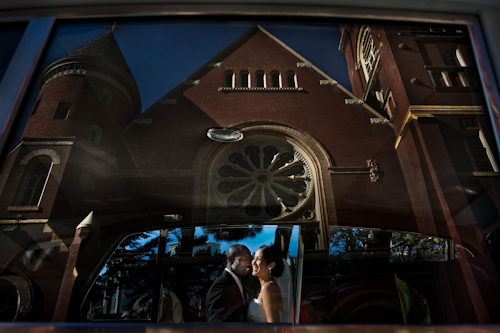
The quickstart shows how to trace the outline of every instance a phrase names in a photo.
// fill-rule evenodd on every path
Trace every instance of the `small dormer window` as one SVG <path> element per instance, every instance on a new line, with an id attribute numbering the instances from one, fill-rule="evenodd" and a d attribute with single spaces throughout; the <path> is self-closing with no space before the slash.
<path id="1" fill-rule="evenodd" d="M 244 70 L 240 72 L 240 87 L 250 87 L 250 79 L 249 72 L 245 70 Z"/>
<path id="2" fill-rule="evenodd" d="M 295 72 L 290 70 L 286 72 L 287 84 L 288 87 L 291 88 L 296 88 L 297 86 L 296 77 Z"/>
<path id="3" fill-rule="evenodd" d="M 259 87 L 266 87 L 266 84 L 265 75 L 264 71 L 260 70 L 256 72 L 256 86 Z"/>
<path id="4" fill-rule="evenodd" d="M 224 72 L 224 87 L 234 87 L 234 75 L 233 71 L 229 70 Z"/>
<path id="5" fill-rule="evenodd" d="M 279 88 L 281 87 L 281 79 L 280 72 L 276 70 L 271 72 L 271 77 L 272 87 Z"/>
<path id="6" fill-rule="evenodd" d="M 235 72 L 231 70 L 224 71 L 224 86 L 218 88 L 218 91 L 227 92 L 247 92 L 254 91 L 293 92 L 291 91 L 298 92 L 303 90 L 303 88 L 299 88 L 298 86 L 296 73 L 292 70 L 286 71 L 284 78 L 278 69 L 266 73 L 265 71 L 261 70 L 254 71 L 253 78 L 248 70 L 243 70 Z M 269 79 L 268 81 L 267 75 L 269 75 Z"/>

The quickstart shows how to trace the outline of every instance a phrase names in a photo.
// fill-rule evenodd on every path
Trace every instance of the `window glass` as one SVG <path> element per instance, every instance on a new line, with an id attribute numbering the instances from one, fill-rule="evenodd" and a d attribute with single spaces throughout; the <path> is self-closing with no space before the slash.
<path id="1" fill-rule="evenodd" d="M 82 307 L 82 314 L 86 319 L 95 320 L 111 319 L 116 320 L 151 320 L 151 316 L 156 268 L 158 264 L 158 255 L 160 235 L 158 230 L 144 233 L 133 234 L 123 240 L 99 274 Z"/>
<path id="2" fill-rule="evenodd" d="M 244 244 L 249 250 L 246 265 L 252 266 L 252 257 L 261 246 L 267 245 L 278 248 L 280 264 L 284 269 L 276 280 L 282 290 L 280 318 L 282 322 L 294 322 L 295 301 L 297 293 L 297 270 L 299 266 L 299 226 L 262 226 L 256 225 L 246 227 L 208 227 L 176 228 L 163 231 L 167 239 L 162 243 L 160 239 L 160 231 L 155 231 L 131 235 L 123 240 L 99 274 L 82 307 L 82 315 L 91 320 L 111 319 L 116 320 L 151 320 L 166 323 L 207 322 L 210 311 L 207 304 L 210 300 L 208 294 L 210 288 L 224 271 L 230 246 L 234 244 Z M 260 287 L 258 278 L 253 276 L 249 268 L 241 278 L 244 297 L 248 300 L 257 297 Z M 157 317 L 152 312 L 155 308 L 158 312 Z"/>
<path id="3" fill-rule="evenodd" d="M 63 102 L 59 104 L 56 111 L 56 112 L 54 116 L 54 119 L 61 119 L 63 120 L 67 118 L 70 110 L 71 104 L 72 103 Z"/>
<path id="4" fill-rule="evenodd" d="M 287 74 L 287 86 L 291 88 L 296 88 L 296 81 L 295 72 L 291 71 L 287 71 L 286 76 Z"/>
<path id="5" fill-rule="evenodd" d="M 257 71 L 255 75 L 256 75 L 256 86 L 259 87 L 264 87 L 266 86 L 265 77 L 265 73 L 262 71 Z"/>
<path id="6" fill-rule="evenodd" d="M 250 86 L 249 81 L 250 77 L 249 76 L 249 72 L 245 70 L 240 72 L 240 86 L 243 87 L 248 87 Z"/>
<path id="7" fill-rule="evenodd" d="M 482 91 L 467 25 L 414 24 L 392 21 L 384 25 L 352 20 L 348 23 L 325 22 L 244 20 L 224 21 L 218 15 L 201 20 L 185 17 L 127 18 L 115 23 L 103 19 L 57 21 L 21 106 L 20 125 L 5 153 L 0 172 L 0 291 L 5 299 L 6 320 L 47 322 L 132 321 L 152 323 L 265 322 L 291 324 L 485 324 L 500 323 L 499 178 L 498 134 L 493 129 L 486 100 L 497 91 Z M 223 297 L 232 310 L 223 307 L 213 286 L 223 276 L 234 282 L 231 292 Z M 279 280 L 281 285 L 266 313 L 266 290 L 274 289 Z"/>
<path id="8" fill-rule="evenodd" d="M 226 71 L 224 74 L 224 87 L 234 87 L 234 75 L 233 71 Z"/>
<path id="9" fill-rule="evenodd" d="M 38 206 L 52 166 L 52 160 L 49 156 L 41 155 L 32 158 L 26 166 L 14 204 L 17 206 Z"/>
<path id="10" fill-rule="evenodd" d="M 277 71 L 272 71 L 271 73 L 271 77 L 272 87 L 281 87 L 281 77 L 279 72 Z"/>

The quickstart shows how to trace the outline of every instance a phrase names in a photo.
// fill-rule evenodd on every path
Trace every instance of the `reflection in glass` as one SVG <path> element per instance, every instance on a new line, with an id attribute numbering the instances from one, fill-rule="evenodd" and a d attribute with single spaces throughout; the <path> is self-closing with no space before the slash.
<path id="1" fill-rule="evenodd" d="M 330 227 L 328 278 L 329 282 L 327 290 L 306 297 L 309 306 L 314 308 L 320 304 L 319 300 L 332 303 L 332 308 L 325 313 L 325 320 L 334 323 L 391 323 L 424 324 L 443 321 L 442 300 L 439 295 L 440 283 L 450 283 L 442 280 L 443 268 L 455 267 L 446 262 L 458 259 L 453 241 L 414 233 L 390 231 L 362 228 Z"/>
<path id="2" fill-rule="evenodd" d="M 293 309 L 296 290 L 296 275 L 298 260 L 298 227 L 256 226 L 227 227 L 199 227 L 170 229 L 168 235 L 167 252 L 163 272 L 162 289 L 174 299 L 171 315 L 165 318 L 167 322 L 206 322 L 207 318 L 205 301 L 207 292 L 215 279 L 221 274 L 225 267 L 227 249 L 233 244 L 237 243 L 246 245 L 253 255 L 261 245 L 274 245 L 279 247 L 292 275 L 289 287 L 283 288 L 282 293 L 286 302 L 285 309 L 286 315 L 281 321 L 286 322 L 292 322 L 293 318 L 292 309 Z M 259 288 L 258 282 L 253 276 L 247 276 L 242 279 L 245 294 L 247 299 L 253 299 Z"/>
<path id="3" fill-rule="evenodd" d="M 151 319 L 155 273 L 158 253 L 159 231 L 152 231 L 130 235 L 121 242 L 98 276 L 83 305 L 82 315 L 88 319 L 93 320 L 107 319 L 138 320 Z"/>

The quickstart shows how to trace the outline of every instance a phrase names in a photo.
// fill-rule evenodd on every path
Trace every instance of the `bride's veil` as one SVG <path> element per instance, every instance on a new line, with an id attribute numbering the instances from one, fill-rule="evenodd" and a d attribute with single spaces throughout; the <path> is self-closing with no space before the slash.
<path id="1" fill-rule="evenodd" d="M 287 260 L 283 258 L 282 261 L 283 261 L 284 269 L 282 275 L 278 278 L 275 279 L 277 283 L 281 290 L 282 298 L 282 309 L 283 309 L 280 313 L 280 323 L 294 323 L 294 310 L 293 289 L 292 272 Z"/>

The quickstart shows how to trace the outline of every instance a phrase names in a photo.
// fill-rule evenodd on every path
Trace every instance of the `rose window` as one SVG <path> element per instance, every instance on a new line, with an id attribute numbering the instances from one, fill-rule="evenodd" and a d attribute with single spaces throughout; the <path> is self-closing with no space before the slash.
<path id="1" fill-rule="evenodd" d="M 247 219 L 257 219 L 262 220 L 282 218 L 295 212 L 303 206 L 310 196 L 312 191 L 312 177 L 310 167 L 303 155 L 287 141 L 274 138 L 266 139 L 262 137 L 250 138 L 236 144 L 230 144 L 221 153 L 212 167 L 213 190 L 220 203 L 234 214 Z"/>

